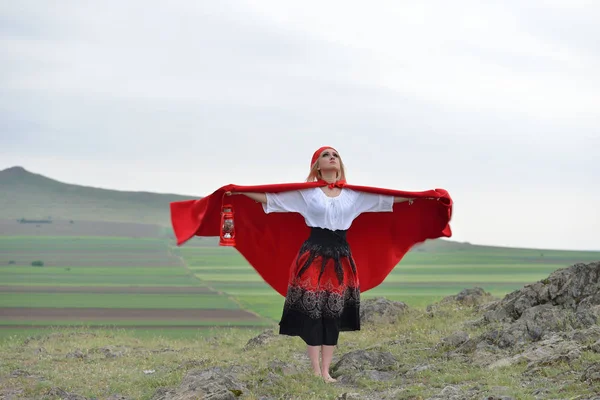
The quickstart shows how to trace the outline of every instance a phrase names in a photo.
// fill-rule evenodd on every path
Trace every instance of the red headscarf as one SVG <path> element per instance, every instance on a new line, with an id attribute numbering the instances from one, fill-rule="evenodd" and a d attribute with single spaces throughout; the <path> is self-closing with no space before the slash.
<path id="1" fill-rule="evenodd" d="M 321 153 L 326 149 L 331 149 L 337 152 L 333 147 L 329 146 L 323 146 L 315 151 L 312 157 L 311 162 L 311 168 L 317 160 Z"/>

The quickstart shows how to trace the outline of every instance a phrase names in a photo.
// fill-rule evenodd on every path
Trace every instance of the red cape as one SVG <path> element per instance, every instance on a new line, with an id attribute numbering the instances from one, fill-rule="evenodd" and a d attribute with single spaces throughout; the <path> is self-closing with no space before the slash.
<path id="1" fill-rule="evenodd" d="M 224 203 L 233 205 L 236 237 L 236 248 L 256 270 L 266 282 L 282 295 L 286 296 L 288 281 L 288 269 L 310 232 L 302 216 L 297 213 L 265 213 L 261 204 L 243 195 L 224 196 L 226 191 L 239 192 L 280 192 L 326 186 L 326 181 L 249 186 L 227 185 L 218 189 L 210 195 L 201 199 L 174 202 L 170 204 L 172 226 L 179 246 L 195 236 L 220 236 L 221 208 Z M 412 246 L 428 239 L 451 236 L 450 222 L 453 201 L 446 190 L 438 189 L 419 192 L 410 192 L 346 184 L 342 186 L 353 190 L 415 199 L 414 203 L 404 202 L 394 204 L 393 212 L 366 212 L 356 217 L 347 233 L 347 239 L 357 266 L 361 293 L 379 285 L 399 262 Z"/>

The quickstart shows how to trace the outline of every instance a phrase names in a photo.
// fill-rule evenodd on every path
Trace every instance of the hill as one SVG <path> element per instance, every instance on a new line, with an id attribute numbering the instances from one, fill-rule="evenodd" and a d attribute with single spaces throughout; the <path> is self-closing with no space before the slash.
<path id="1" fill-rule="evenodd" d="M 105 224 L 114 223 L 155 225 L 150 228 L 155 233 L 158 225 L 160 234 L 168 234 L 164 229 L 171 233 L 170 227 L 169 202 L 187 200 L 197 197 L 190 195 L 166 194 L 147 192 L 119 191 L 65 183 L 29 171 L 22 167 L 17 166 L 0 171 L 0 233 L 11 235 L 38 235 L 42 234 L 35 224 L 28 226 L 18 226 L 17 219 L 64 221 L 100 221 Z M 414 251 L 425 251 L 438 253 L 475 251 L 482 252 L 506 251 L 510 249 L 500 247 L 475 245 L 438 238 L 414 247 Z M 88 231 L 82 230 L 83 224 L 76 224 L 65 229 L 65 223 L 55 224 L 43 226 L 43 235 L 91 235 Z M 207 238 L 200 240 L 191 240 L 188 245 L 199 245 L 218 246 L 218 238 Z M 121 232 L 122 227 L 112 226 L 106 229 L 112 232 Z M 528 252 L 528 249 L 516 249 L 520 252 Z"/>
<path id="2" fill-rule="evenodd" d="M 70 226 L 69 221 L 83 222 L 99 221 L 108 226 L 112 223 L 129 224 L 143 224 L 154 225 L 150 230 L 156 232 L 156 224 L 170 231 L 169 202 L 185 200 L 197 197 L 191 195 L 163 194 L 148 192 L 119 191 L 65 183 L 50 178 L 43 175 L 31 172 L 20 166 L 16 166 L 0 171 L 0 233 L 7 235 L 60 235 L 87 236 L 91 234 L 89 230 L 84 229 L 80 222 Z M 464 251 L 473 248 L 469 244 L 443 240 L 435 240 L 422 244 L 418 249 L 437 252 L 456 251 Z M 199 245 L 218 246 L 218 238 L 207 238 L 190 241 L 188 245 Z M 45 224 L 41 230 L 39 224 L 20 224 L 16 221 L 21 219 L 32 220 L 53 220 L 55 224 Z M 109 226 L 106 230 L 114 234 L 123 231 L 123 226 Z"/>
<path id="3" fill-rule="evenodd" d="M 113 222 L 125 222 L 155 224 L 163 226 L 170 226 L 169 209 L 168 204 L 173 201 L 185 200 L 196 197 L 183 195 L 111 190 L 64 183 L 29 171 L 21 167 L 13 167 L 0 171 L 0 219 L 8 219 L 13 220 L 22 218 L 31 219 L 77 220 Z"/>

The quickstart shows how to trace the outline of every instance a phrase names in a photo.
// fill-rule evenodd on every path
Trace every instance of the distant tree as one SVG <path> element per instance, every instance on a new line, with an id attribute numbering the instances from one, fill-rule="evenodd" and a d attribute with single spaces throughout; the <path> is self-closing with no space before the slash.
<path id="1" fill-rule="evenodd" d="M 33 261 L 31 264 L 31 266 L 35 266 L 40 267 L 44 266 L 44 262 L 40 260 L 36 260 L 38 261 Z"/>
<path id="2" fill-rule="evenodd" d="M 16 261 L 14 260 L 9 260 L 9 263 L 7 264 L 12 265 L 16 264 Z"/>
<path id="3" fill-rule="evenodd" d="M 70 224 L 73 224 L 75 222 L 72 220 L 70 220 Z"/>

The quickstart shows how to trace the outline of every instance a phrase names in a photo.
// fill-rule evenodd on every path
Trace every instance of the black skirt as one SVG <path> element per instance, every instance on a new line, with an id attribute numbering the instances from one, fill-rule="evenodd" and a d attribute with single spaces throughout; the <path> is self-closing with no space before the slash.
<path id="1" fill-rule="evenodd" d="M 280 325 L 280 334 L 301 337 L 307 345 L 315 346 L 326 345 L 336 345 L 341 331 L 351 331 L 360 330 L 360 319 L 359 315 L 360 299 L 359 281 L 356 268 L 344 230 L 331 230 L 319 228 L 311 228 L 311 234 L 303 244 L 290 268 L 289 282 Z"/>

